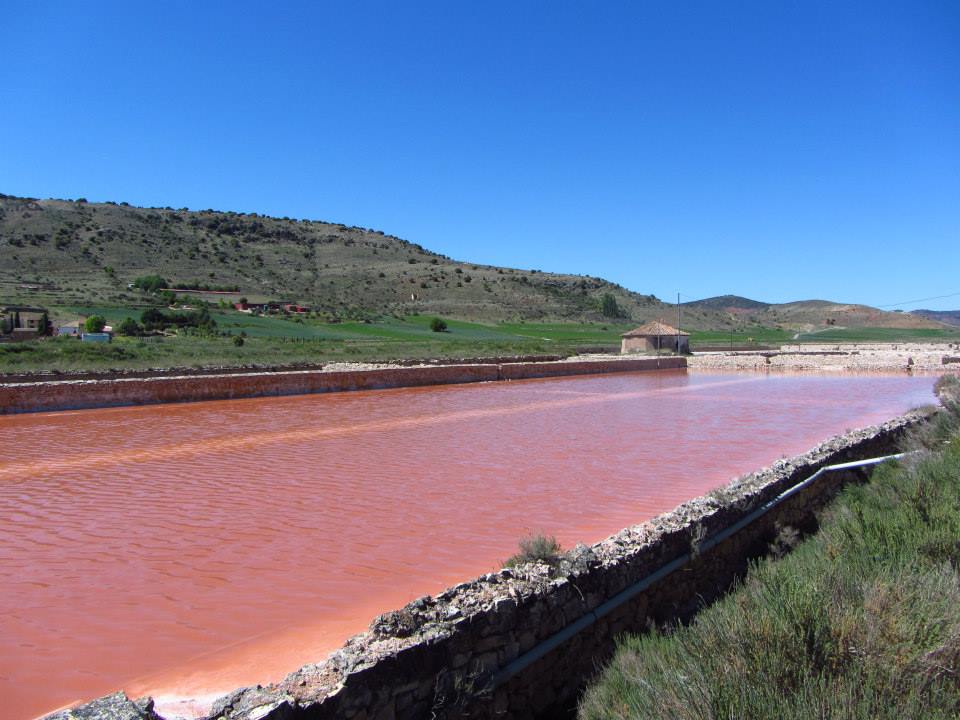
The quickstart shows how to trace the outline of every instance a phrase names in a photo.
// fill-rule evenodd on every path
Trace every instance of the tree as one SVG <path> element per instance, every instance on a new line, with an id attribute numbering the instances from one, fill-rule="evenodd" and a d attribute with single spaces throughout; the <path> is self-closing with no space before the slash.
<path id="1" fill-rule="evenodd" d="M 142 312 L 140 321 L 147 330 L 153 330 L 162 329 L 166 326 L 167 318 L 165 314 L 160 310 L 156 308 L 148 308 Z"/>
<path id="2" fill-rule="evenodd" d="M 158 275 L 148 275 L 136 278 L 133 283 L 134 287 L 138 288 L 146 292 L 157 292 L 157 291 L 168 287 L 167 281 L 162 277 Z"/>
<path id="3" fill-rule="evenodd" d="M 611 293 L 606 293 L 602 296 L 601 303 L 601 311 L 603 316 L 613 318 L 621 318 L 626 316 L 625 312 L 618 304 L 615 297 Z"/>
<path id="4" fill-rule="evenodd" d="M 446 332 L 448 328 L 447 323 L 443 319 L 434 317 L 430 322 L 430 329 L 434 332 Z"/>
<path id="5" fill-rule="evenodd" d="M 106 324 L 106 321 L 104 317 L 100 315 L 92 315 L 87 317 L 84 323 L 84 328 L 87 333 L 98 333 L 102 331 Z"/>
<path id="6" fill-rule="evenodd" d="M 127 317 L 117 326 L 117 333 L 124 336 L 137 336 L 142 335 L 143 329 L 139 323 L 131 317 Z"/>

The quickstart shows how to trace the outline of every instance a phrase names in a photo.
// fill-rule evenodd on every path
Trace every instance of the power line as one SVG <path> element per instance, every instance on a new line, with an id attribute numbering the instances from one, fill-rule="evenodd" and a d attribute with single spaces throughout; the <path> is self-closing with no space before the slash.
<path id="1" fill-rule="evenodd" d="M 930 301 L 928 300 L 934 300 L 960 296 L 960 292 L 954 293 L 911 300 L 895 303 L 874 306 L 880 308 L 893 307 L 901 305 Z"/>

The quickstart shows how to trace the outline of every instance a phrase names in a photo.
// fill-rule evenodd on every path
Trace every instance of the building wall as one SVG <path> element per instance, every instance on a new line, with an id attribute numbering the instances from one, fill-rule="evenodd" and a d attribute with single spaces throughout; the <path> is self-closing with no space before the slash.
<path id="1" fill-rule="evenodd" d="M 621 353 L 625 354 L 635 352 L 645 352 L 656 349 L 656 345 L 651 345 L 649 336 L 637 337 L 622 338 Z"/>
<path id="2" fill-rule="evenodd" d="M 621 349 L 621 353 L 625 354 L 633 352 L 643 352 L 656 351 L 656 349 L 677 351 L 677 336 L 661 336 L 658 343 L 658 336 L 642 336 L 640 337 L 634 337 L 622 338 Z M 684 353 L 689 352 L 689 336 L 680 335 L 680 352 Z"/>

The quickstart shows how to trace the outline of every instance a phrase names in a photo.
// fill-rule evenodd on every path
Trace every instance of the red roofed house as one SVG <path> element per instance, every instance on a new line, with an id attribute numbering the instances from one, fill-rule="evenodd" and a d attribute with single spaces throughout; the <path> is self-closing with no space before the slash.
<path id="1" fill-rule="evenodd" d="M 682 353 L 689 353 L 689 334 L 678 330 L 660 321 L 652 321 L 621 335 L 622 340 L 621 349 L 621 354 L 667 350 Z"/>

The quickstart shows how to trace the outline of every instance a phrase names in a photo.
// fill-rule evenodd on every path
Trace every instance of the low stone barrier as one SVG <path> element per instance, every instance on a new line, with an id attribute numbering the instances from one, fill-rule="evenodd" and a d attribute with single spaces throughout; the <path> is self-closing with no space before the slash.
<path id="1" fill-rule="evenodd" d="M 504 364 L 500 366 L 500 379 L 509 380 L 617 372 L 663 369 L 682 369 L 686 367 L 686 357 L 664 357 L 662 358 L 649 358 L 599 361 L 591 360 L 569 360 L 557 362 L 527 363 L 518 363 Z"/>
<path id="2" fill-rule="evenodd" d="M 259 397 L 461 383 L 597 373 L 639 371 L 685 367 L 685 358 L 648 358 L 631 360 L 572 361 L 492 364 L 479 363 L 328 371 L 306 370 L 276 372 L 256 372 L 193 376 L 140 377 L 97 380 L 71 380 L 0 384 L 0 414 L 93 408 L 130 405 Z"/>
<path id="3" fill-rule="evenodd" d="M 815 523 L 814 513 L 846 482 L 865 477 L 866 469 L 824 473 L 814 482 L 738 532 L 701 552 L 700 545 L 827 465 L 884 455 L 894 450 L 907 429 L 926 420 L 933 410 L 912 412 L 880 425 L 838 436 L 797 457 L 785 459 L 642 524 L 624 530 L 590 547 L 578 546 L 556 565 L 537 563 L 488 574 L 374 619 L 368 632 L 356 636 L 320 664 L 305 666 L 277 684 L 239 689 L 215 703 L 208 719 L 229 720 L 476 718 L 570 718 L 580 689 L 612 654 L 618 635 L 691 616 L 703 603 L 721 594 L 754 556 L 762 554 L 784 526 L 810 530 Z M 145 699 L 134 703 L 113 695 L 109 701 L 134 713 L 150 705 Z M 665 573 L 664 566 L 692 556 L 689 563 Z M 630 598 L 613 610 L 609 601 L 618 596 Z"/>
<path id="4" fill-rule="evenodd" d="M 688 367 L 692 369 L 719 370 L 809 371 L 816 372 L 908 372 L 925 371 L 942 372 L 944 366 L 949 364 L 945 359 L 953 353 L 953 345 L 928 343 L 892 344 L 881 345 L 786 345 L 777 351 L 728 352 L 695 354 L 688 359 Z"/>

